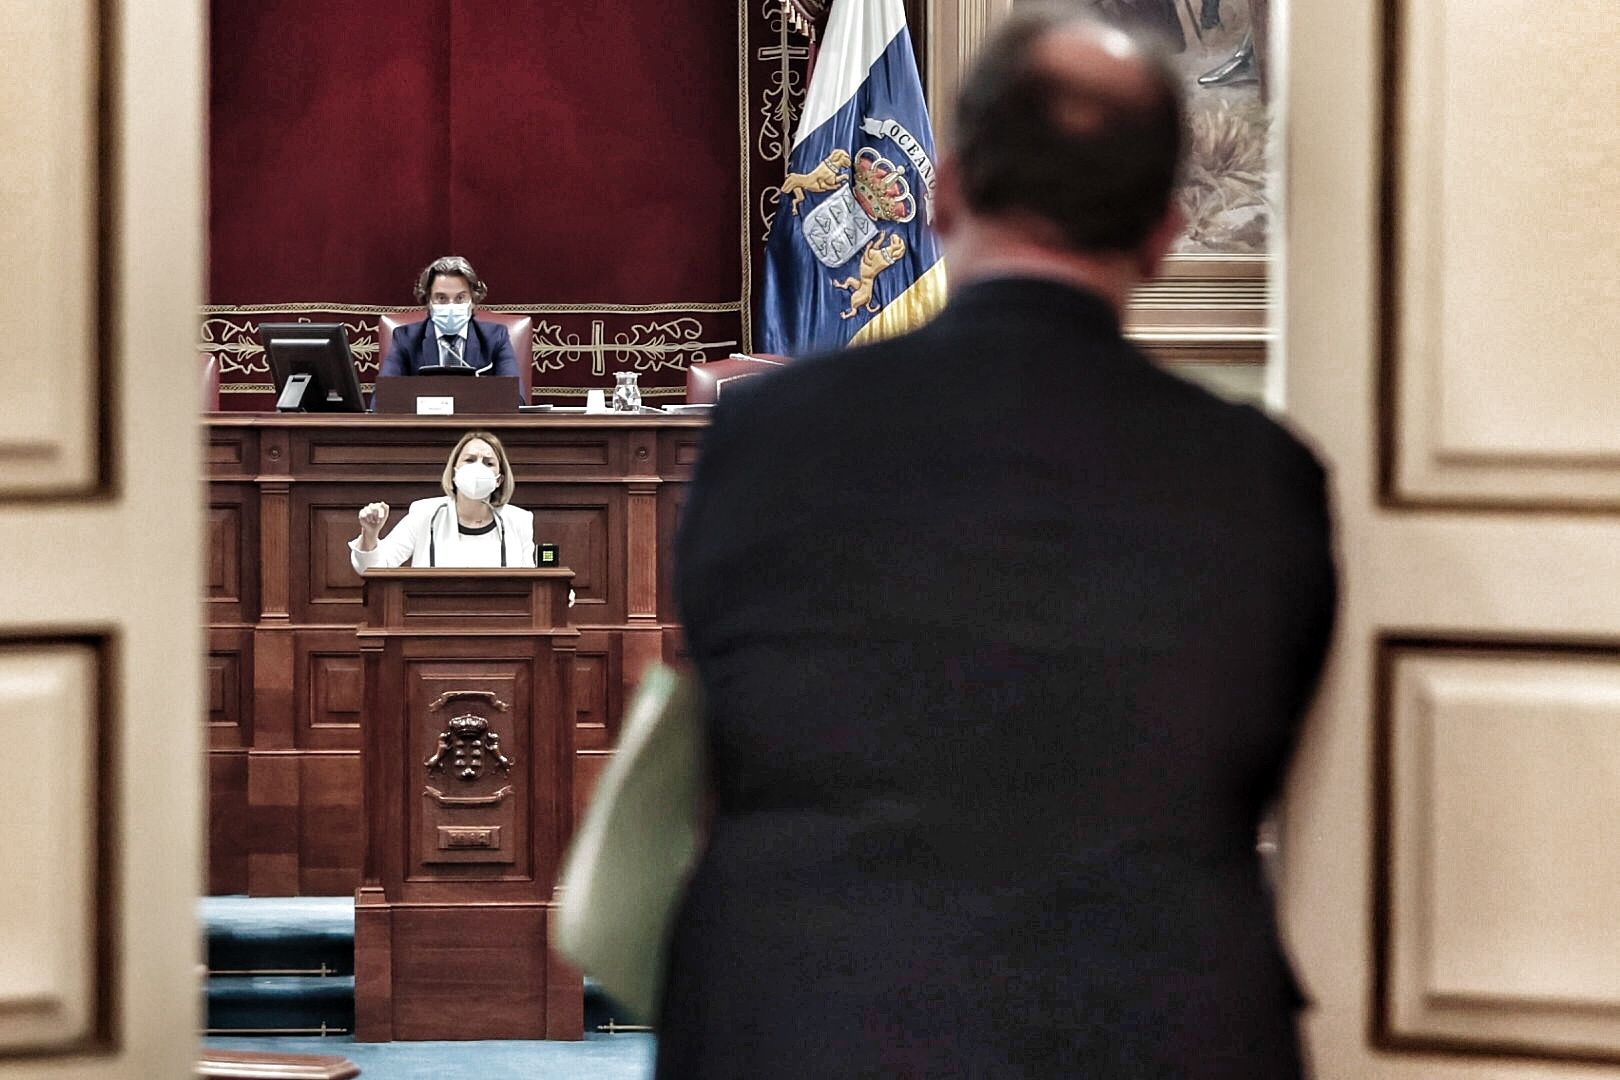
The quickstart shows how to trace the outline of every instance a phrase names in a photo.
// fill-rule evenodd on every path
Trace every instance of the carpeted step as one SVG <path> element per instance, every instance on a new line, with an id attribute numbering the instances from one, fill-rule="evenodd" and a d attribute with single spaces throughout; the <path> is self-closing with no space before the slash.
<path id="1" fill-rule="evenodd" d="M 354 980 L 352 976 L 210 976 L 207 985 L 207 1022 L 208 1032 L 312 1033 L 353 1031 L 354 1015 Z"/>
<path id="2" fill-rule="evenodd" d="M 244 974 L 308 973 L 353 974 L 354 904 L 349 897 L 255 898 L 232 896 L 202 898 L 199 913 L 206 929 L 209 972 Z"/>

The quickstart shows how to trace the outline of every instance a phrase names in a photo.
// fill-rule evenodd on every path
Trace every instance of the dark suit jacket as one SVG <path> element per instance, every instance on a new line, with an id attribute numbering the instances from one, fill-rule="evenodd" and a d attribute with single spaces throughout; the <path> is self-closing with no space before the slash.
<path id="1" fill-rule="evenodd" d="M 1275 791 L 1329 638 L 1335 590 L 1323 472 L 1307 449 L 1257 410 L 1228 404 L 1157 368 L 1125 342 L 1102 301 L 1053 282 L 1003 280 L 967 287 L 929 327 L 890 342 L 802 361 L 727 389 L 709 431 L 678 538 L 678 594 L 690 651 L 707 691 L 718 806 L 711 839 L 676 922 L 658 1048 L 660 1077 L 855 1077 L 1295 1078 L 1300 1070 L 1291 1015 L 1299 997 L 1280 947 L 1255 845 L 1257 820 Z"/>
<path id="2" fill-rule="evenodd" d="M 466 364 L 482 375 L 518 376 L 519 372 L 509 333 L 504 325 L 480 321 L 475 315 L 468 323 L 463 358 Z M 415 375 L 421 367 L 438 365 L 440 361 L 436 335 L 432 331 L 431 318 L 417 323 L 401 325 L 394 330 L 392 351 L 381 366 L 379 376 Z"/>

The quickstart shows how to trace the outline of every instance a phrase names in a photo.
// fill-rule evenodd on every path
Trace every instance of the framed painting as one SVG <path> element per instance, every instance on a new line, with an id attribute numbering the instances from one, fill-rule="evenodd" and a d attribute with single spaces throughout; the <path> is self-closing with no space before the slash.
<path id="1" fill-rule="evenodd" d="M 1101 17 L 1160 38 L 1168 47 L 1186 93 L 1188 140 L 1186 160 L 1178 201 L 1188 225 L 1160 279 L 1139 289 L 1126 320 L 1131 336 L 1167 361 L 1263 366 L 1268 339 L 1268 286 L 1273 213 L 1270 155 L 1273 117 L 1268 56 L 1271 0 L 1091 0 Z"/>

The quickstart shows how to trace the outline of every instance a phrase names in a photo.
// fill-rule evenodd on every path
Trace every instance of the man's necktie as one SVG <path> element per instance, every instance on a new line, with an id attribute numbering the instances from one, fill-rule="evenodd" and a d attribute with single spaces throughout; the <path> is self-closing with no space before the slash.
<path id="1" fill-rule="evenodd" d="M 448 336 L 445 340 L 448 363 L 452 366 L 459 366 L 462 362 L 461 356 L 462 340 L 461 336 Z"/>

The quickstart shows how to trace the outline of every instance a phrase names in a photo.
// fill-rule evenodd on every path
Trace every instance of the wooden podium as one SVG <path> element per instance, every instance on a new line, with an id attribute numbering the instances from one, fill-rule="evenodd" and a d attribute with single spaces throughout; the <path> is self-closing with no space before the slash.
<path id="1" fill-rule="evenodd" d="M 569 625 L 568 592 L 573 573 L 566 569 L 399 569 L 374 569 L 365 574 L 365 623 L 358 632 L 363 672 L 362 746 L 364 866 L 356 898 L 356 1034 L 357 1040 L 580 1039 L 583 1022 L 582 975 L 551 952 L 555 878 L 573 827 L 574 665 L 578 631 Z"/>

